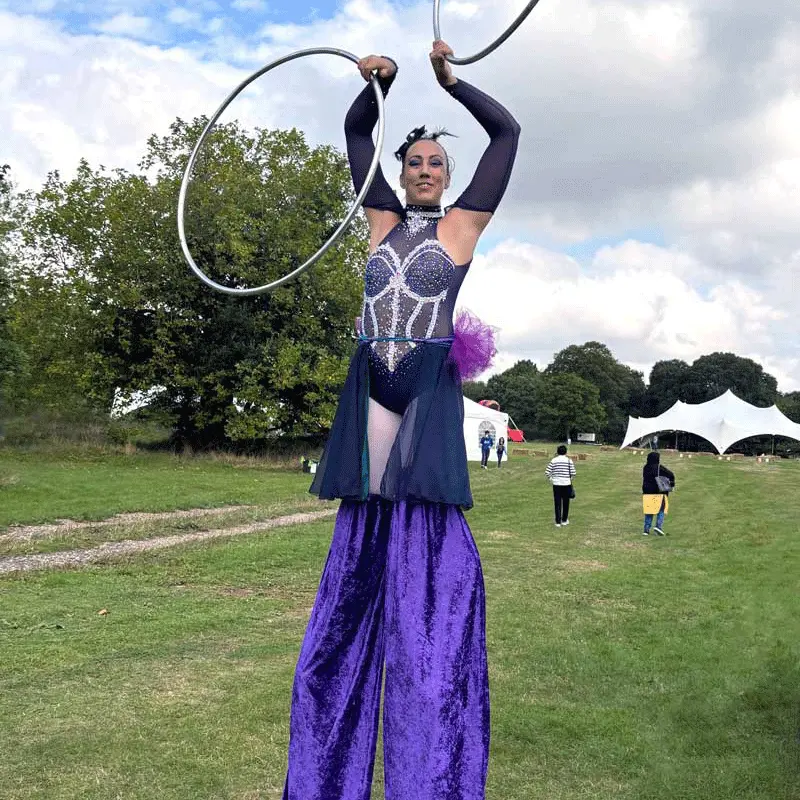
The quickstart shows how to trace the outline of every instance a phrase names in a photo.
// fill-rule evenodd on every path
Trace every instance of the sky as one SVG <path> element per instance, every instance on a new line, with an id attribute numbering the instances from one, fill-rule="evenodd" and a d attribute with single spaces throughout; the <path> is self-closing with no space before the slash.
<path id="1" fill-rule="evenodd" d="M 562 347 L 591 340 L 605 342 L 619 360 L 648 375 L 654 361 L 728 351 L 756 360 L 778 379 L 780 391 L 800 390 L 800 52 L 800 2 L 790 0 L 756 4 L 745 0 L 544 0 L 501 48 L 474 65 L 454 68 L 454 73 L 494 96 L 514 114 L 522 128 L 517 160 L 506 197 L 482 240 L 458 302 L 498 329 L 499 351 L 493 373 L 528 358 L 543 368 Z M 428 59 L 432 38 L 432 0 L 103 0 L 0 0 L 0 163 L 8 163 L 19 188 L 37 188 L 51 169 L 69 177 L 82 157 L 95 166 L 136 168 L 151 134 L 165 135 L 172 120 L 212 114 L 234 87 L 267 62 L 298 49 L 330 45 L 362 56 L 375 53 L 393 56 L 401 70 L 387 101 L 387 139 L 381 164 L 395 187 L 397 166 L 391 154 L 412 127 L 444 125 L 459 136 L 446 142 L 457 165 L 445 203 L 456 200 L 488 140 L 479 125 L 435 83 Z M 344 150 L 342 122 L 350 101 L 363 85 L 352 63 L 334 56 L 315 56 L 287 63 L 252 84 L 222 116 L 262 127 L 299 127 L 313 144 L 330 143 Z M 441 33 L 459 56 L 476 52 L 501 33 L 525 5 L 525 0 L 442 0 Z"/>

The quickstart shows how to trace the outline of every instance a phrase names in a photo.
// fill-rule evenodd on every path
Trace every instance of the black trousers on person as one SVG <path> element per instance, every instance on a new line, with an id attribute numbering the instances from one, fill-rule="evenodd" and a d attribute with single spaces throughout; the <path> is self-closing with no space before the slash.
<path id="1" fill-rule="evenodd" d="M 555 521 L 557 525 L 568 520 L 569 508 L 570 501 L 571 485 L 563 486 L 553 485 L 553 489 L 555 512 Z"/>
<path id="2" fill-rule="evenodd" d="M 487 466 L 489 457 L 491 453 L 491 450 L 482 449 L 482 457 L 481 466 Z"/>

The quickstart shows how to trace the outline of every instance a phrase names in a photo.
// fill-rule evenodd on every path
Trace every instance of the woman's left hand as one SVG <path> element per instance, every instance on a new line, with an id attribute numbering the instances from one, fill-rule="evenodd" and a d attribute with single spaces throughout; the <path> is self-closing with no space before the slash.
<path id="1" fill-rule="evenodd" d="M 430 54 L 430 58 L 437 80 L 443 87 L 455 84 L 457 80 L 453 75 L 450 63 L 446 60 L 446 56 L 453 55 L 453 50 L 447 43 L 442 40 L 437 40 L 433 42 L 433 49 Z"/>

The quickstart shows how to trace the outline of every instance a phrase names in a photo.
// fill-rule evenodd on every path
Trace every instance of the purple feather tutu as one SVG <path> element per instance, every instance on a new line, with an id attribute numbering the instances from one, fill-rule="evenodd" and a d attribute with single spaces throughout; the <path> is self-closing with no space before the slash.
<path id="1" fill-rule="evenodd" d="M 466 309 L 461 309 L 457 312 L 454 324 L 454 340 L 450 350 L 448 360 L 456 364 L 462 380 L 472 380 L 490 367 L 497 352 L 495 342 L 495 328 L 486 324 Z"/>

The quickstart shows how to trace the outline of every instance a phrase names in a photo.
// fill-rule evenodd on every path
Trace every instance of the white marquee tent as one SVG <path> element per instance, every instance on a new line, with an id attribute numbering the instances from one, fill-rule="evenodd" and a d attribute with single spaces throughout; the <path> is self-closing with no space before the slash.
<path id="1" fill-rule="evenodd" d="M 481 451 L 479 443 L 484 431 L 488 430 L 496 445 L 499 438 L 503 437 L 506 441 L 506 450 L 502 460 L 507 460 L 508 450 L 508 414 L 483 406 L 465 397 L 464 402 L 464 433 L 468 460 L 475 461 L 481 461 Z M 493 450 L 492 458 L 496 459 L 496 454 Z"/>
<path id="2" fill-rule="evenodd" d="M 659 416 L 651 418 L 629 417 L 628 429 L 621 449 L 646 436 L 662 431 L 684 431 L 703 437 L 713 444 L 721 455 L 736 442 L 749 437 L 772 434 L 800 440 L 800 424 L 794 423 L 774 405 L 768 408 L 760 408 L 745 402 L 728 390 L 723 395 L 702 404 L 689 404 L 678 401 L 669 409 Z"/>

